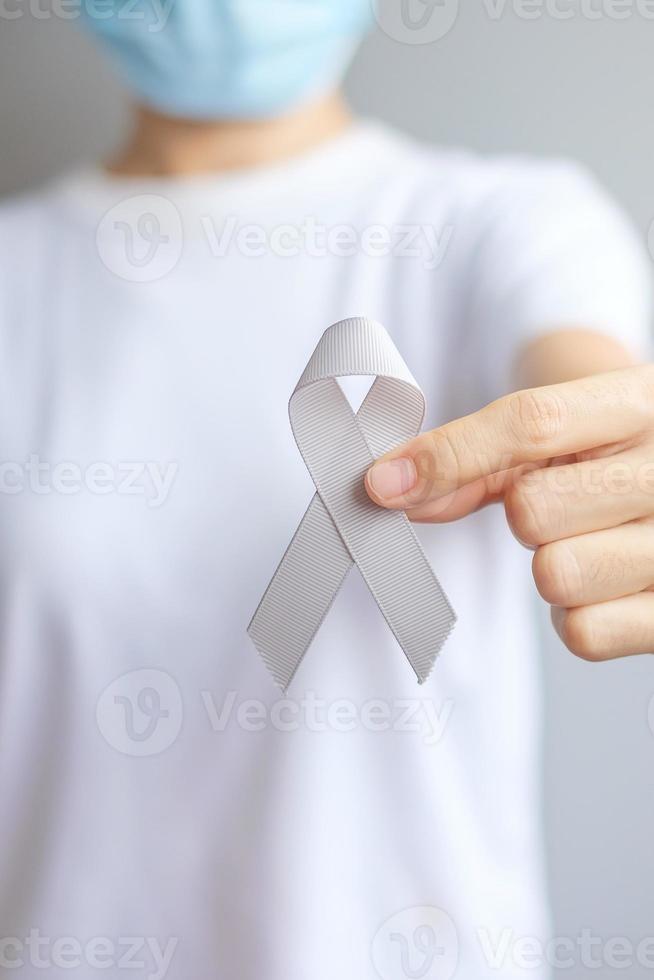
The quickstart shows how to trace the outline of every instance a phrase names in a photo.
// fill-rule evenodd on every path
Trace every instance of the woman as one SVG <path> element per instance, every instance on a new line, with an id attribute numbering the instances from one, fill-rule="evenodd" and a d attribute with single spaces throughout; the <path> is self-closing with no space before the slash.
<path id="1" fill-rule="evenodd" d="M 648 345 L 649 287 L 646 265 L 626 221 L 590 177 L 572 165 L 426 149 L 376 123 L 353 121 L 338 85 L 371 16 L 366 0 L 179 0 L 167 10 L 115 0 L 87 7 L 86 24 L 117 66 L 134 97 L 134 128 L 130 139 L 103 167 L 75 173 L 0 209 L 3 481 L 2 796 L 0 800 L 3 957 L 30 978 L 80 967 L 83 976 L 129 964 L 142 977 L 302 980 L 547 976 L 547 963 L 527 963 L 496 937 L 549 937 L 539 820 L 539 696 L 529 554 L 511 536 L 500 501 L 516 536 L 533 551 L 535 584 L 554 609 L 554 624 L 574 653 L 592 660 L 646 651 L 654 647 L 650 422 L 654 401 L 651 367 L 639 365 Z M 364 483 L 376 505 L 407 511 L 459 618 L 427 686 L 420 690 L 360 576 L 350 573 L 285 699 L 281 698 L 245 631 L 254 609 L 314 490 L 288 427 L 287 399 L 326 326 L 357 313 L 383 322 L 426 395 L 430 431 L 373 466 Z"/>

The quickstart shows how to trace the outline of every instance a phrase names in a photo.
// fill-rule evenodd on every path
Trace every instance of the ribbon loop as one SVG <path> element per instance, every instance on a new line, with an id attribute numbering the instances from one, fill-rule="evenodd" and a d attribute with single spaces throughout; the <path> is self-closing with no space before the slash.
<path id="1" fill-rule="evenodd" d="M 317 491 L 262 599 L 247 631 L 279 686 L 286 690 L 353 563 L 357 565 L 380 609 L 422 684 L 426 680 L 456 617 L 404 513 L 377 507 L 367 496 L 362 479 L 376 457 L 418 434 L 426 408 L 422 393 L 384 328 L 374 321 L 357 317 L 335 323 L 324 333 L 289 401 L 289 415 L 294 437 Z M 354 413 L 336 378 L 350 375 L 374 376 L 374 381 L 358 412 Z"/>

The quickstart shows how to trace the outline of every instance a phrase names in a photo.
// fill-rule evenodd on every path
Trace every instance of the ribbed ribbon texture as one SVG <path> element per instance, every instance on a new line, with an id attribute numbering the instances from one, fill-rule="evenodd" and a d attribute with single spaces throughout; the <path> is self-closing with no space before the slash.
<path id="1" fill-rule="evenodd" d="M 419 433 L 425 410 L 424 396 L 385 329 L 378 323 L 358 316 L 333 324 L 323 335 L 291 397 L 288 411 L 296 442 L 317 490 L 248 626 L 249 635 L 277 683 L 285 692 L 351 567 L 356 564 L 386 620 L 421 683 L 426 680 L 456 617 L 404 513 L 382 509 L 370 501 L 364 489 L 364 475 L 376 458 Z M 336 378 L 353 375 L 371 376 L 375 379 L 357 414 L 353 411 Z"/>

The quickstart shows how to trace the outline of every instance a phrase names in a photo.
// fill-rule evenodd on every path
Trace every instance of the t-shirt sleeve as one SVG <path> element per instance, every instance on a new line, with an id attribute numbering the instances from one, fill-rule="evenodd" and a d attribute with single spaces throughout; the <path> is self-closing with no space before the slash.
<path id="1" fill-rule="evenodd" d="M 621 341 L 639 359 L 650 358 L 651 298 L 650 262 L 645 248 L 627 218 L 590 174 L 577 164 L 557 163 L 524 165 L 518 175 L 506 174 L 486 204 L 473 295 L 473 330 L 482 329 L 484 336 L 477 341 L 485 353 L 484 374 L 493 396 L 512 390 L 512 367 L 521 348 L 534 338 L 558 329 L 583 328 L 605 333 Z"/>

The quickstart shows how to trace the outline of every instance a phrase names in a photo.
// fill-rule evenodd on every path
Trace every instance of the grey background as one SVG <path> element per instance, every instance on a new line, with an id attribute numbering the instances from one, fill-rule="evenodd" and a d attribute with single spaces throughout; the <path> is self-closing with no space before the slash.
<path id="1" fill-rule="evenodd" d="M 402 44 L 379 31 L 366 43 L 347 83 L 354 105 L 428 139 L 497 152 L 532 152 L 569 155 L 589 164 L 631 213 L 645 239 L 654 211 L 654 24 L 626 0 L 627 17 L 620 21 L 608 15 L 610 0 L 584 0 L 603 15 L 595 20 L 583 15 L 576 0 L 558 0 L 561 9 L 571 7 L 575 16 L 563 21 L 546 12 L 537 20 L 524 20 L 508 5 L 500 19 L 492 18 L 482 0 L 464 6 L 452 30 L 435 44 Z M 578 661 L 548 638 L 544 668 L 547 693 L 546 756 L 546 819 L 557 935 L 574 938 L 587 926 L 604 939 L 625 936 L 635 942 L 654 934 L 654 736 L 648 726 L 648 702 L 654 694 L 654 664 L 649 657 L 595 666 Z M 125 98 L 90 44 L 63 20 L 27 12 L 27 0 L 19 0 L 22 17 L 0 20 L 0 195 L 16 192 L 84 157 L 93 157 L 114 143 L 126 122 Z M 604 965 L 599 969 L 581 968 L 561 972 L 570 976 L 643 978 L 651 972 L 642 966 L 619 970 Z"/>

